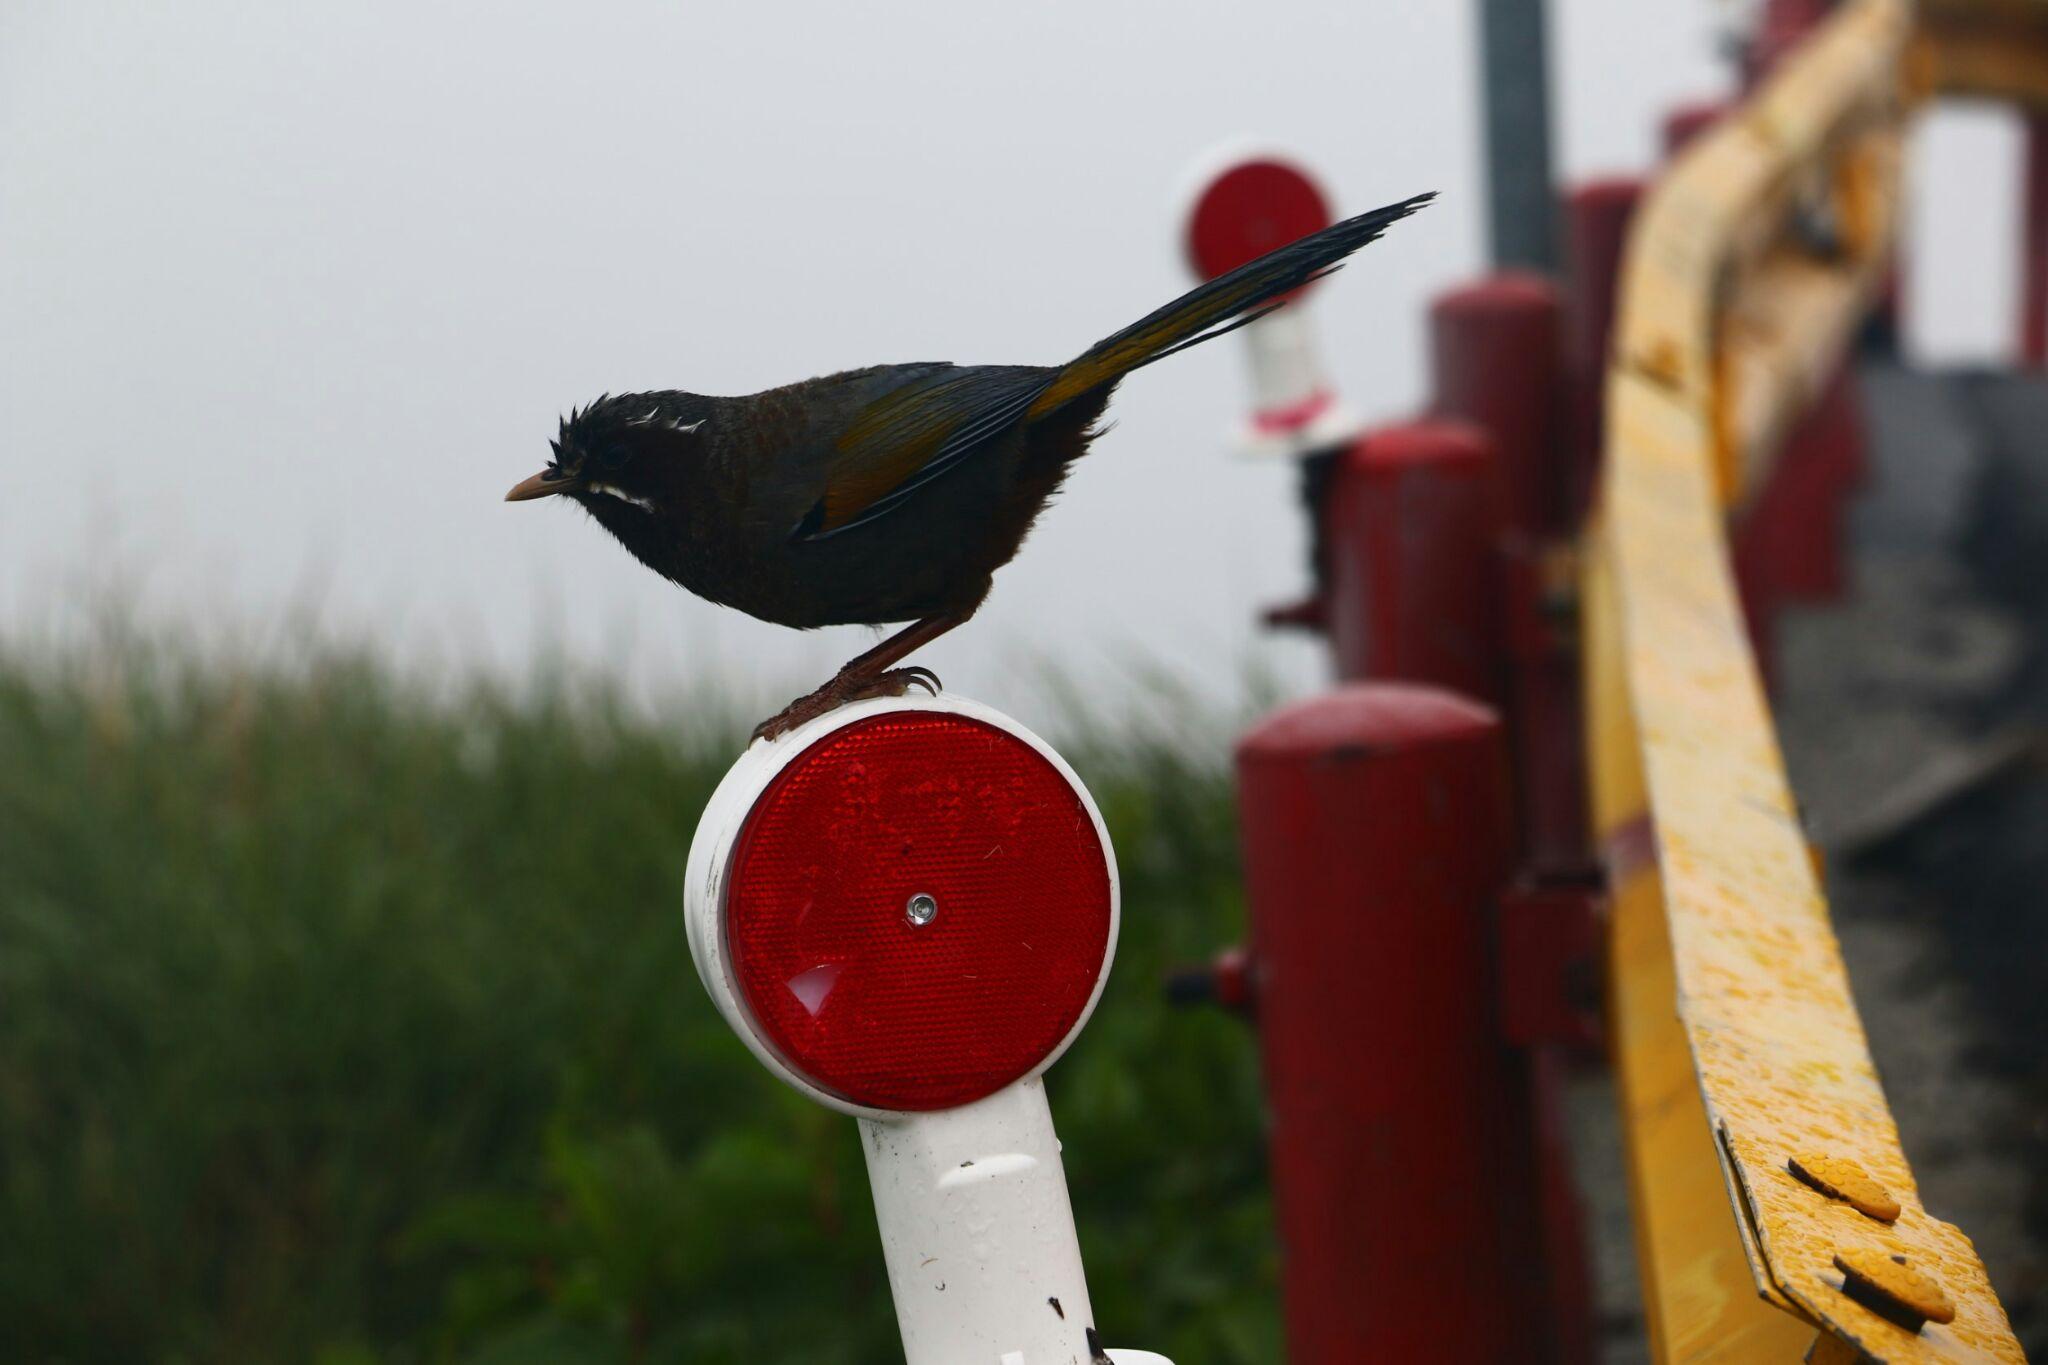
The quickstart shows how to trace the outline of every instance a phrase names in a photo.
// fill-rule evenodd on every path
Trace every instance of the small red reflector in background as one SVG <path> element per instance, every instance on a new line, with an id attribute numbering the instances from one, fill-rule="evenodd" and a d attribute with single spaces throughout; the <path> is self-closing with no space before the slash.
<path id="1" fill-rule="evenodd" d="M 988 1095 L 1029 1072 L 1062 1041 L 1086 1008 L 1107 953 L 1111 914 L 1108 859 L 1086 805 L 1062 773 L 1028 743 L 990 724 L 951 713 L 908 711 L 859 720 L 819 740 L 775 776 L 756 803 L 735 845 L 727 887 L 724 932 L 738 992 L 767 1040 L 791 1068 L 821 1088 L 873 1109 L 923 1111 L 953 1107 Z"/>
<path id="2" fill-rule="evenodd" d="M 1214 178 L 1203 188 L 1187 221 L 1186 249 L 1190 266 L 1202 279 L 1213 279 L 1264 254 L 1331 225 L 1334 220 L 1326 198 L 1316 182 L 1302 169 L 1277 159 L 1262 158 L 1239 163 Z"/>

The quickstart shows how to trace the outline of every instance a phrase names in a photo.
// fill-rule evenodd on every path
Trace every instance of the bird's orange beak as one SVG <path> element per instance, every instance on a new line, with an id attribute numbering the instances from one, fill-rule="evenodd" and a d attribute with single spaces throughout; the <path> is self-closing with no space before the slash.
<path id="1" fill-rule="evenodd" d="M 580 481 L 561 470 L 551 466 L 515 485 L 506 495 L 505 500 L 511 502 L 530 500 L 564 493 L 580 487 Z"/>

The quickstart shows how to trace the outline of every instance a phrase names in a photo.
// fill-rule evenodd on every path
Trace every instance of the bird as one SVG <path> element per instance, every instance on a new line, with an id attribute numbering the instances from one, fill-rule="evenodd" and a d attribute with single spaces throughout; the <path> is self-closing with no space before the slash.
<path id="1" fill-rule="evenodd" d="M 970 619 L 989 593 L 993 574 L 1013 558 L 1073 464 L 1088 450 L 1116 386 L 1131 372 L 1256 321 L 1434 198 L 1429 192 L 1335 223 L 1222 274 L 1056 366 L 907 363 L 850 370 L 744 396 L 718 397 L 677 390 L 605 395 L 561 418 L 547 467 L 511 488 L 508 502 L 558 497 L 579 504 L 643 564 L 697 596 L 797 630 L 844 624 L 904 625 L 755 729 L 754 739 L 772 739 L 851 701 L 941 688 L 932 670 L 902 663 L 910 654 Z"/>

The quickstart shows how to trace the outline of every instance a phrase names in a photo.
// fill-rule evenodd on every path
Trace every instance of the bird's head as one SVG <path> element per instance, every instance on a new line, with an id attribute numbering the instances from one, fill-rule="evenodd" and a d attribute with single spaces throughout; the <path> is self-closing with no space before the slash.
<path id="1" fill-rule="evenodd" d="M 521 501 L 567 494 L 605 521 L 639 512 L 651 514 L 668 505 L 709 420 L 709 401 L 694 394 L 668 392 L 605 396 L 561 420 L 558 437 L 550 442 L 554 456 L 543 470 L 512 487 L 505 500 Z"/>

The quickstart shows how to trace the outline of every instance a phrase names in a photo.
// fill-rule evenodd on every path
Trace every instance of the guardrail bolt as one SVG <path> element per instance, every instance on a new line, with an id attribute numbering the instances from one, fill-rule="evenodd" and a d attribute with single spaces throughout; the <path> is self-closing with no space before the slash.
<path id="1" fill-rule="evenodd" d="M 1951 1323 L 1956 1313 L 1952 1302 L 1937 1282 L 1907 1265 L 1905 1256 L 1867 1248 L 1855 1248 L 1834 1254 L 1833 1263 L 1845 1276 L 1843 1291 L 1848 1297 L 1909 1331 L 1917 1333 L 1925 1322 Z"/>
<path id="2" fill-rule="evenodd" d="M 1869 1217 L 1888 1224 L 1900 1217 L 1901 1207 L 1888 1190 L 1852 1160 L 1820 1154 L 1804 1154 L 1789 1159 L 1786 1166 L 1793 1176 L 1829 1198 L 1844 1202 Z"/>

